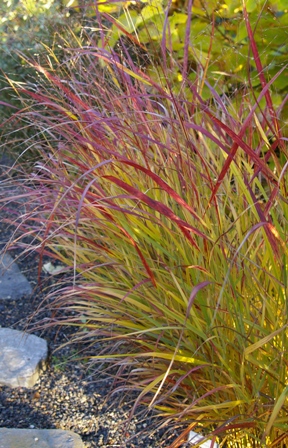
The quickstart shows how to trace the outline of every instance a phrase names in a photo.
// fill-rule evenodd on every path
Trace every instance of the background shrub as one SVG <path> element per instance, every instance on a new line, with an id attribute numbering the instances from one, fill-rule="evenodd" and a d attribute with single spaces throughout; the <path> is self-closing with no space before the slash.
<path id="1" fill-rule="evenodd" d="M 185 73 L 189 67 L 189 79 L 194 82 L 200 81 L 202 95 L 206 98 L 212 98 L 211 90 L 200 80 L 207 77 L 215 89 L 223 95 L 223 92 L 233 97 L 243 93 L 243 88 L 250 82 L 254 90 L 261 91 L 261 84 L 257 72 L 256 62 L 253 58 L 243 14 L 243 3 L 238 0 L 209 1 L 195 0 L 190 2 L 159 0 L 153 0 L 148 2 L 101 2 L 98 7 L 98 12 L 109 13 L 112 26 L 104 39 L 98 42 L 105 46 L 121 46 L 121 39 L 129 34 L 148 49 L 150 56 L 153 51 L 159 55 L 160 46 L 170 55 L 169 60 L 180 64 Z M 287 62 L 287 6 L 285 1 L 272 0 L 244 1 L 248 13 L 250 23 L 267 79 L 271 79 Z M 287 88 L 288 81 L 284 71 L 273 83 L 274 101 L 276 105 L 280 105 L 281 99 Z M 95 5 L 88 2 L 73 0 L 73 6 L 81 6 L 82 11 L 87 4 L 86 14 L 95 17 Z M 170 74 L 174 89 L 180 88 L 183 74 L 179 68 Z M 187 29 L 190 43 L 188 52 L 184 53 L 187 42 Z M 161 58 L 157 61 L 161 65 L 166 60 Z M 189 95 L 188 88 L 185 97 Z"/>
<path id="2" fill-rule="evenodd" d="M 31 56 L 41 64 L 50 64 L 46 58 L 49 47 L 54 56 L 60 62 L 62 52 L 61 47 L 64 43 L 70 26 L 78 35 L 81 29 L 80 24 L 80 14 L 71 14 L 71 10 L 64 8 L 60 0 L 41 0 L 37 1 L 23 0 L 3 0 L 0 5 L 0 85 L 1 99 L 0 104 L 1 132 L 2 133 L 0 152 L 9 151 L 12 157 L 23 153 L 23 141 L 32 136 L 28 128 L 16 118 L 10 118 L 15 109 L 21 109 L 21 102 L 17 94 L 8 81 L 8 78 L 19 84 L 29 82 L 36 84 L 35 71 L 24 59 Z M 70 32 L 70 41 L 72 36 Z"/>

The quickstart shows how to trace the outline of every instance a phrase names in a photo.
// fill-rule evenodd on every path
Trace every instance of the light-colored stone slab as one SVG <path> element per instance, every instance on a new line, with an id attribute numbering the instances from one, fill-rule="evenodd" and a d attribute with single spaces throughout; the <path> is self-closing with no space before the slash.
<path id="1" fill-rule="evenodd" d="M 17 265 L 9 254 L 0 254 L 0 298 L 10 300 L 16 300 L 20 298 L 25 295 L 29 295 L 33 292 L 30 284 L 26 278 L 20 271 Z"/>
<path id="2" fill-rule="evenodd" d="M 57 430 L 48 430 L 26 429 L 16 429 L 0 428 L 0 448 L 85 448 L 79 435 L 71 431 Z"/>
<path id="3" fill-rule="evenodd" d="M 15 330 L 7 328 L 0 328 L 0 385 L 5 385 L 11 387 L 24 387 L 31 388 L 37 382 L 41 370 L 45 369 L 48 352 L 47 342 L 45 340 L 34 335 L 28 334 Z"/>
<path id="4" fill-rule="evenodd" d="M 204 435 L 200 434 L 202 433 L 197 433 L 193 431 L 190 431 L 189 434 L 188 439 L 188 443 L 192 445 L 195 445 L 200 442 L 204 439 Z M 211 446 L 211 440 L 207 441 L 203 441 L 201 444 L 201 448 L 210 448 Z M 213 448 L 219 448 L 219 446 L 217 443 L 213 443 Z"/>

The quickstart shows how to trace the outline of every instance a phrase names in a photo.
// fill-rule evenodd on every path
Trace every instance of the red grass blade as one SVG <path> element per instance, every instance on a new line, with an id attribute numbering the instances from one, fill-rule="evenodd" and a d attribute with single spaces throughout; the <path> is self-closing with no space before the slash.
<path id="1" fill-rule="evenodd" d="M 263 89 L 266 87 L 267 83 L 264 75 L 263 68 L 260 58 L 256 43 L 254 38 L 254 34 L 251 28 L 248 15 L 245 4 L 243 1 L 243 10 L 244 18 L 250 43 L 251 47 L 258 73 L 259 79 Z M 279 131 L 279 127 L 276 114 L 274 109 L 273 104 L 269 90 L 267 90 L 265 94 L 266 101 L 268 106 L 271 117 L 274 123 L 274 132 L 280 139 Z"/>
<path id="2" fill-rule="evenodd" d="M 200 250 L 195 240 L 191 237 L 189 231 L 201 237 L 205 240 L 209 240 L 209 237 L 194 227 L 190 225 L 181 219 L 176 215 L 166 206 L 162 203 L 153 199 L 131 186 L 119 179 L 113 176 L 103 176 L 103 178 L 107 179 L 113 182 L 146 204 L 153 209 L 157 211 L 170 219 L 175 223 L 176 223 L 186 237 L 192 244 L 197 250 Z"/>
<path id="3" fill-rule="evenodd" d="M 197 221 L 201 221 L 199 217 L 191 207 L 181 198 L 179 194 L 174 191 L 166 182 L 157 175 L 150 170 L 136 163 L 129 160 L 123 160 L 123 163 L 127 164 L 127 165 L 135 167 L 136 169 L 141 171 L 145 173 L 152 179 L 165 191 L 174 199 L 175 199 L 177 203 L 189 211 L 192 215 Z"/>

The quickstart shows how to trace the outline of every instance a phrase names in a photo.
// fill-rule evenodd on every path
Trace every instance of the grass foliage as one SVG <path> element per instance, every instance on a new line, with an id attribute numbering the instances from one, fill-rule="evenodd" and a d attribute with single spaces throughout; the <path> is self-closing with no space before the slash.
<path id="1" fill-rule="evenodd" d="M 63 289 L 54 302 L 55 310 L 66 309 L 65 319 L 59 312 L 52 323 L 69 324 L 78 327 L 77 338 L 91 346 L 100 336 L 105 342 L 103 352 L 95 354 L 95 361 L 104 361 L 118 367 L 118 377 L 126 387 L 140 391 L 135 406 L 142 401 L 169 419 L 182 421 L 187 428 L 172 447 L 181 446 L 191 428 L 230 447 L 254 446 L 284 447 L 288 437 L 287 334 L 288 317 L 287 244 L 288 229 L 287 176 L 287 147 L 279 117 L 285 101 L 275 110 L 270 94 L 271 88 L 279 73 L 267 84 L 250 25 L 246 19 L 247 30 L 262 89 L 258 98 L 247 85 L 235 108 L 227 95 L 219 95 L 211 86 L 203 71 L 199 71 L 193 84 L 173 59 L 165 56 L 162 69 L 156 66 L 152 79 L 135 65 L 127 52 L 121 55 L 96 47 L 93 41 L 86 47 L 66 50 L 66 63 L 46 69 L 34 64 L 39 75 L 37 83 L 18 88 L 25 103 L 24 116 L 37 130 L 37 140 L 43 151 L 30 178 L 29 194 L 38 205 L 23 224 L 25 232 L 37 236 L 40 254 L 50 250 L 75 273 L 73 286 Z M 169 82 L 171 72 L 177 69 L 183 73 L 182 89 L 176 96 Z M 204 85 L 210 90 L 213 100 L 206 101 L 200 96 Z M 184 97 L 188 88 L 193 100 Z"/>

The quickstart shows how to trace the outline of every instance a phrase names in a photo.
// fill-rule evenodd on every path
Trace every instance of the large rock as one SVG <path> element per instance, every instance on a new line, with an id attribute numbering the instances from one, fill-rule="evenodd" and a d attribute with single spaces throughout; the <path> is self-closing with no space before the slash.
<path id="1" fill-rule="evenodd" d="M 0 254 L 0 298 L 10 300 L 16 300 L 20 298 L 25 295 L 29 295 L 33 292 L 30 284 L 26 278 L 20 271 L 17 265 L 11 256 L 7 254 Z"/>
<path id="2" fill-rule="evenodd" d="M 0 428 L 0 448 L 85 448 L 80 437 L 80 436 L 71 431 L 57 430 L 18 429 Z"/>
<path id="3" fill-rule="evenodd" d="M 47 342 L 45 340 L 34 335 L 28 334 L 15 330 L 7 328 L 0 328 L 0 386 L 5 385 L 11 387 L 24 387 L 31 388 L 36 382 L 38 380 L 40 371 L 45 369 L 48 352 Z"/>

